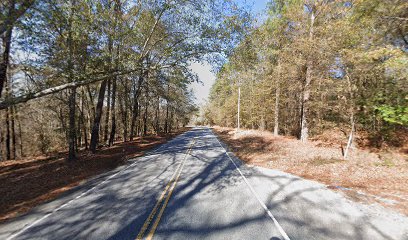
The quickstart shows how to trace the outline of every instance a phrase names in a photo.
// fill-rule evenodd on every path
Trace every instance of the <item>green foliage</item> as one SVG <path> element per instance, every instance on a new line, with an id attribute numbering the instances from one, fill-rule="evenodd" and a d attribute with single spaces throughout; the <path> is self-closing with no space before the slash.
<path id="1" fill-rule="evenodd" d="M 386 122 L 392 124 L 398 124 L 404 126 L 408 126 L 408 105 L 402 106 L 394 106 L 382 105 L 374 108 L 380 113 L 382 119 Z"/>

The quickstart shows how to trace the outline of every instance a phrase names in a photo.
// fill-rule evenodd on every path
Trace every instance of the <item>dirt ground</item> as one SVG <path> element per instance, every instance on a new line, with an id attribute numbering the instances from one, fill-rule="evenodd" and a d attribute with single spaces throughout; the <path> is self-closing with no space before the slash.
<path id="1" fill-rule="evenodd" d="M 147 136 L 142 139 L 138 138 L 133 141 L 124 143 L 119 143 L 111 147 L 105 147 L 101 149 L 95 154 L 91 154 L 87 151 L 83 150 L 79 152 L 77 161 L 70 163 L 65 162 L 67 153 L 59 153 L 52 156 L 44 156 L 19 160 L 4 161 L 0 162 L 0 222 L 7 220 L 25 212 L 38 205 L 47 201 L 54 199 L 64 192 L 76 186 L 85 180 L 91 177 L 113 169 L 121 165 L 125 164 L 128 159 L 143 155 L 144 151 L 164 142 L 181 133 L 189 129 L 186 128 L 174 133 L 164 136 Z"/>
<path id="2" fill-rule="evenodd" d="M 376 202 L 386 207 L 391 207 L 404 214 L 408 215 L 408 155 L 404 148 L 398 149 L 389 149 L 385 152 L 372 149 L 360 149 L 355 147 L 351 150 L 347 160 L 343 160 L 341 146 L 317 139 L 304 143 L 294 138 L 279 136 L 274 136 L 270 131 L 242 130 L 236 134 L 235 129 L 230 128 L 214 127 L 214 132 L 218 134 L 221 139 L 228 144 L 230 148 L 236 155 L 249 164 L 276 169 L 321 182 L 336 191 L 340 191 L 355 201 L 370 203 Z"/>

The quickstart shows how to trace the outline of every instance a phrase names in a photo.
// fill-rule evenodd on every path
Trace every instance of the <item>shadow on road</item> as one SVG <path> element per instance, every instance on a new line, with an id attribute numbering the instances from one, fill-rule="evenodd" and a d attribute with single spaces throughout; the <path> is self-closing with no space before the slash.
<path id="1" fill-rule="evenodd" d="M 227 236 L 227 239 L 237 239 L 234 234 L 242 233 L 251 233 L 254 239 L 268 239 L 275 240 L 282 239 L 277 232 L 273 223 L 268 217 L 248 188 L 234 165 L 227 156 L 210 130 L 194 129 L 174 141 L 163 149 L 159 149 L 145 158 L 139 159 L 133 167 L 118 175 L 102 186 L 66 207 L 53 214 L 44 221 L 25 232 L 19 238 L 39 239 L 44 236 L 61 239 L 95 238 L 118 239 L 134 239 L 174 171 L 178 161 L 182 159 L 193 137 L 198 137 L 186 162 L 179 182 L 164 213 L 155 236 L 159 238 L 178 239 L 182 236 L 188 236 L 192 239 L 212 238 L 216 236 Z M 404 239 L 401 234 L 396 237 L 389 235 L 394 231 L 385 223 L 380 223 L 373 217 L 367 216 L 337 194 L 316 183 L 277 171 L 268 171 L 243 165 L 241 161 L 233 157 L 235 162 L 291 239 Z M 264 231 L 272 235 L 265 236 Z"/>

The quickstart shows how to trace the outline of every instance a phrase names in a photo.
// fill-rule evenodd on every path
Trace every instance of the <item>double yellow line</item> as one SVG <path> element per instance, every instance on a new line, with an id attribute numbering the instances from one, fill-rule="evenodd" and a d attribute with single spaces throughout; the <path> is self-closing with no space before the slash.
<path id="1" fill-rule="evenodd" d="M 142 240 L 146 231 L 150 225 L 161 204 L 161 208 L 146 238 L 148 240 L 152 239 L 155 232 L 166 207 L 169 201 L 178 181 L 182 171 L 185 162 L 187 157 L 190 153 L 192 148 L 195 143 L 195 140 L 193 140 L 188 149 L 183 160 L 180 163 L 165 188 L 148 217 L 144 223 L 141 229 L 136 238 L 136 240 Z M 165 196 L 168 192 L 167 197 Z"/>

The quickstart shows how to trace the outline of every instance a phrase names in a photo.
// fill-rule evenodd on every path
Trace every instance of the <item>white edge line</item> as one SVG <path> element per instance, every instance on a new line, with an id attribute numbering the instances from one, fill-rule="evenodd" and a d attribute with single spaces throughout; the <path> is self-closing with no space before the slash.
<path id="1" fill-rule="evenodd" d="M 60 206 L 56 208 L 47 214 L 31 223 L 23 227 L 23 229 L 22 229 L 5 239 L 7 240 L 11 240 L 18 236 L 27 230 L 31 228 L 42 221 L 47 218 L 54 213 L 67 206 L 71 204 L 71 203 L 89 193 L 98 187 L 107 182 L 114 177 L 131 167 L 137 163 L 137 161 L 119 171 L 108 177 L 108 178 L 91 188 L 72 199 Z M 161 145 L 161 146 L 151 152 L 156 152 L 163 147 L 174 140 L 184 135 L 185 135 L 186 132 L 179 135 L 172 139 L 168 142 Z M 149 157 L 154 155 L 149 155 L 145 157 Z"/>
<path id="2" fill-rule="evenodd" d="M 265 204 L 260 198 L 253 188 L 234 161 L 233 160 L 228 153 L 228 152 L 222 145 L 218 139 L 218 138 L 210 129 L 210 132 L 212 132 L 220 146 L 222 147 L 225 152 L 225 153 L 236 168 L 247 185 L 257 200 L 261 205 L 264 210 L 265 210 L 267 214 L 272 220 L 275 225 L 278 229 L 280 233 L 285 240 L 290 240 L 289 236 L 288 236 L 279 223 Z"/>

